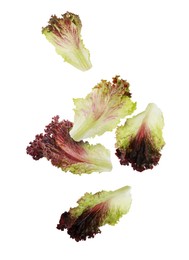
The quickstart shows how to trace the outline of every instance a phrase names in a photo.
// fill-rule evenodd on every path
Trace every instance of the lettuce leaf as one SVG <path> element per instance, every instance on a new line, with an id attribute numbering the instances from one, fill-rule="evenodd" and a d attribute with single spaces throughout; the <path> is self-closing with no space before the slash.
<path id="1" fill-rule="evenodd" d="M 69 132 L 73 125 L 71 122 L 64 120 L 59 122 L 59 117 L 57 116 L 53 118 L 51 123 L 47 127 L 46 125 L 45 134 L 41 134 L 37 135 L 34 141 L 29 143 L 31 144 L 26 148 L 28 154 L 32 156 L 34 160 L 38 160 L 44 157 L 51 162 L 54 166 L 59 167 L 64 171 L 69 171 L 76 174 L 89 173 L 96 172 L 111 171 L 112 165 L 110 159 L 110 153 L 105 147 L 100 144 L 92 145 L 87 142 L 82 141 L 78 142 L 74 141 L 70 136 Z"/>
<path id="2" fill-rule="evenodd" d="M 82 240 L 86 240 L 86 238 L 93 238 L 97 234 L 102 232 L 98 228 L 106 224 L 113 225 L 117 224 L 120 218 L 129 211 L 131 204 L 131 200 L 130 187 L 126 186 L 114 191 L 104 191 L 98 192 L 94 194 L 90 193 L 85 193 L 77 202 L 78 206 L 74 208 L 70 208 L 69 212 L 65 212 L 61 215 L 59 223 L 56 228 L 63 231 L 66 229 L 71 238 L 75 239 L 77 242 Z"/>
<path id="3" fill-rule="evenodd" d="M 70 132 L 71 137 L 75 140 L 79 141 L 86 138 L 93 137 L 97 135 L 101 135 L 107 131 L 112 131 L 117 125 L 120 121 L 120 119 L 125 117 L 130 114 L 134 111 L 136 107 L 136 103 L 132 102 L 131 98 L 131 94 L 129 88 L 129 83 L 118 76 L 113 78 L 112 83 L 105 80 L 103 80 L 97 85 L 93 88 L 91 92 L 84 98 L 80 98 L 74 99 L 75 108 L 74 125 Z"/>
<path id="4" fill-rule="evenodd" d="M 46 37 L 49 42 L 55 47 L 57 53 L 62 56 L 64 60 L 73 66 L 80 70 L 85 71 L 92 67 L 90 59 L 90 55 L 89 51 L 85 47 L 83 41 L 81 37 L 81 32 L 82 24 L 79 16 L 72 13 L 68 12 L 64 14 L 59 18 L 55 15 L 51 16 L 48 25 L 44 28 L 42 28 L 42 32 Z"/>
<path id="5" fill-rule="evenodd" d="M 160 151 L 166 143 L 164 142 L 162 130 L 164 126 L 164 120 L 163 115 L 160 109 L 153 103 L 149 103 L 145 111 L 127 120 L 123 126 L 119 126 L 116 131 L 116 154 L 120 161 L 120 164 L 125 165 L 131 164 L 134 170 L 141 172 L 147 169 L 151 169 L 159 162 L 161 155 Z"/>

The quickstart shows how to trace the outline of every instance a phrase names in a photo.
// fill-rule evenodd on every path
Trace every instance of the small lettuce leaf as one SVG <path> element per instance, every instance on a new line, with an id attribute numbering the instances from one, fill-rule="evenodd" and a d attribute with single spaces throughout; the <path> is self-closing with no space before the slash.
<path id="1" fill-rule="evenodd" d="M 159 162 L 161 155 L 160 151 L 166 143 L 164 142 L 162 130 L 164 126 L 164 120 L 163 115 L 160 109 L 153 103 L 149 103 L 145 111 L 127 120 L 123 126 L 119 126 L 116 131 L 116 155 L 120 160 L 120 164 L 125 165 L 131 164 L 134 170 L 141 172 L 147 169 L 151 169 Z"/>
<path id="2" fill-rule="evenodd" d="M 49 42 L 55 47 L 57 53 L 63 57 L 65 61 L 72 65 L 78 69 L 84 71 L 88 70 L 92 67 L 90 59 L 90 55 L 89 51 L 85 47 L 83 41 L 80 34 L 81 32 L 82 24 L 80 19 L 78 15 L 68 12 L 64 14 L 59 18 L 55 15 L 51 16 L 47 26 L 44 28 L 42 28 L 42 32 L 46 37 Z"/>
<path id="3" fill-rule="evenodd" d="M 112 131 L 117 125 L 120 121 L 120 119 L 126 116 L 131 114 L 136 108 L 136 103 L 132 102 L 131 98 L 131 94 L 129 88 L 129 83 L 118 76 L 113 78 L 112 83 L 105 80 L 103 80 L 97 85 L 93 88 L 91 92 L 84 98 L 80 98 L 74 99 L 75 108 L 74 110 L 75 114 L 74 119 L 74 125 L 70 133 L 71 136 L 74 140 L 79 141 L 86 138 L 93 137 L 97 135 L 101 135 L 107 131 Z"/>
<path id="4" fill-rule="evenodd" d="M 74 208 L 70 208 L 69 212 L 65 212 L 61 215 L 59 223 L 57 226 L 57 229 L 62 230 L 66 229 L 71 238 L 75 239 L 77 242 L 82 240 L 86 240 L 86 238 L 93 238 L 97 234 L 102 232 L 98 228 L 106 224 L 113 225 L 117 224 L 120 218 L 129 211 L 131 204 L 131 200 L 130 187 L 126 186 L 114 191 L 104 191 L 98 192 L 94 194 L 90 193 L 85 193 L 77 202 L 78 206 Z"/>
<path id="5" fill-rule="evenodd" d="M 111 171 L 112 165 L 110 159 L 110 152 L 103 146 L 101 144 L 91 145 L 87 142 L 82 141 L 78 142 L 74 141 L 70 136 L 69 132 L 73 125 L 71 122 L 64 120 L 59 122 L 59 117 L 57 116 L 53 118 L 51 123 L 47 127 L 46 125 L 45 134 L 36 135 L 35 139 L 27 148 L 27 154 L 32 156 L 34 160 L 38 160 L 44 157 L 51 162 L 54 166 L 59 167 L 64 171 L 69 171 L 76 174 L 98 172 Z"/>

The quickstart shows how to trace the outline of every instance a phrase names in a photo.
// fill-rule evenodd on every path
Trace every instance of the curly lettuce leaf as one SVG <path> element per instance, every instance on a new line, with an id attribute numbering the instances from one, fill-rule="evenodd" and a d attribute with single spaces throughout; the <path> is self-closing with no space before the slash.
<path id="1" fill-rule="evenodd" d="M 74 99 L 75 108 L 74 110 L 75 114 L 74 119 L 74 125 L 70 132 L 71 137 L 75 140 L 79 141 L 86 138 L 93 137 L 97 135 L 101 135 L 107 131 L 112 131 L 117 125 L 120 121 L 120 119 L 126 116 L 131 114 L 136 108 L 136 103 L 132 102 L 131 98 L 131 94 L 129 88 L 129 83 L 118 76 L 114 77 L 112 82 L 110 82 L 103 80 L 97 85 L 93 88 L 91 92 L 84 98 L 80 98 Z"/>
<path id="2" fill-rule="evenodd" d="M 78 15 L 68 12 L 64 14 L 59 18 L 55 15 L 51 16 L 47 26 L 44 28 L 42 28 L 42 32 L 46 37 L 49 42 L 55 47 L 57 53 L 62 56 L 64 60 L 78 69 L 84 71 L 88 70 L 92 67 L 90 59 L 90 55 L 89 51 L 85 47 L 83 41 L 80 34 L 81 34 L 82 23 Z"/>
<path id="3" fill-rule="evenodd" d="M 59 223 L 56 228 L 63 231 L 66 229 L 71 238 L 75 239 L 77 242 L 89 238 L 93 238 L 97 234 L 102 232 L 98 228 L 106 224 L 113 225 L 117 224 L 120 218 L 129 211 L 131 204 L 131 200 L 130 187 L 126 186 L 114 191 L 104 191 L 98 192 L 94 194 L 90 193 L 85 193 L 77 202 L 78 206 L 74 208 L 70 208 L 69 212 L 65 212 L 61 215 Z"/>
<path id="4" fill-rule="evenodd" d="M 82 141 L 78 142 L 74 141 L 70 136 L 69 132 L 73 125 L 71 122 L 63 120 L 59 122 L 59 117 L 57 116 L 53 118 L 51 123 L 47 127 L 46 125 L 45 134 L 41 134 L 37 135 L 35 139 L 27 148 L 27 154 L 31 155 L 34 160 L 38 160 L 44 157 L 51 162 L 54 166 L 59 167 L 65 172 L 69 171 L 76 174 L 89 173 L 96 172 L 111 171 L 112 167 L 110 159 L 110 153 L 105 147 L 100 144 L 92 145 L 87 142 Z"/>
<path id="5" fill-rule="evenodd" d="M 161 111 L 154 103 L 149 103 L 145 111 L 129 119 L 127 119 L 124 125 L 117 128 L 116 133 L 116 154 L 120 161 L 120 164 L 125 165 L 131 164 L 134 170 L 141 172 L 147 169 L 152 169 L 159 162 L 161 155 L 160 151 L 166 143 L 164 142 L 162 130 L 164 126 L 164 120 L 163 115 Z"/>

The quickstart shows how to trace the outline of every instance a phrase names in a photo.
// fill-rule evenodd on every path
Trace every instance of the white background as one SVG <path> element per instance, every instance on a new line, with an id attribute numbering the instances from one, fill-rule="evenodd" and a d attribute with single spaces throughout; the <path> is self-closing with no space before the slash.
<path id="1" fill-rule="evenodd" d="M 1 126 L 0 159 L 1 157 L 0 204 L 0 256 L 1 260 L 60 259 L 142 259 L 148 260 L 165 259 L 177 259 L 188 260 L 189 213 L 188 164 L 189 129 L 188 124 L 188 103 L 189 33 L 189 12 L 188 1 L 149 0 L 137 1 L 138 0 L 94 1 L 79 0 L 7 1 L 0 3 L 0 24 L 1 38 L 0 42 L 1 84 L 0 104 Z M 145 109 L 149 102 L 155 102 L 163 111 L 165 120 L 164 137 L 166 142 L 159 165 L 152 170 L 139 173 L 128 167 L 121 166 L 114 154 L 114 132 L 108 133 L 101 137 L 91 140 L 92 143 L 100 142 L 110 149 L 113 166 L 113 172 L 78 176 L 69 173 L 65 173 L 53 166 L 45 159 L 35 161 L 24 152 L 29 142 L 33 140 L 36 134 L 43 132 L 44 126 L 48 124 L 53 116 L 60 115 L 61 119 L 73 120 L 73 105 L 72 98 L 83 97 L 102 79 L 110 80 L 114 75 L 119 75 L 130 82 L 133 100 L 138 102 L 137 113 Z M 132 186 L 132 205 L 129 213 L 123 217 L 115 227 L 107 226 L 101 228 L 102 233 L 91 239 L 77 243 L 68 236 L 66 232 L 60 232 L 56 228 L 61 213 L 76 205 L 76 201 L 87 191 L 113 190 L 125 185 Z M 82 35 L 85 45 L 91 52 L 92 69 L 86 72 L 79 71 L 67 63 L 55 52 L 54 48 L 41 33 L 41 27 L 46 25 L 52 13 L 58 16 L 67 11 L 79 14 L 83 24 Z"/>

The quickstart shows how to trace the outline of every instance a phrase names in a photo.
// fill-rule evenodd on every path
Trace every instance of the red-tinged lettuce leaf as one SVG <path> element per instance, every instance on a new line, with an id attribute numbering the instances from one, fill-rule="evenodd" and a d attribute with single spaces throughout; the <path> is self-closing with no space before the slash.
<path id="1" fill-rule="evenodd" d="M 108 208 L 106 203 L 101 203 L 95 206 L 94 207 L 94 208 L 86 210 L 74 221 L 71 217 L 70 213 L 69 212 L 65 212 L 61 215 L 60 222 L 57 226 L 57 230 L 58 229 L 62 230 L 67 229 L 69 234 L 71 238 L 75 239 L 77 242 L 81 240 L 86 240 L 87 236 L 89 238 L 93 238 L 96 234 L 101 233 L 99 227 L 103 221 L 103 220 L 106 216 L 108 211 Z"/>
<path id="2" fill-rule="evenodd" d="M 134 170 L 141 172 L 148 169 L 151 169 L 158 164 L 161 156 L 160 152 L 163 147 L 165 143 L 163 138 L 162 131 L 164 124 L 163 114 L 158 107 L 154 103 L 150 103 L 147 107 L 145 111 L 131 118 L 126 121 L 125 125 L 118 127 L 116 133 L 116 141 L 117 139 L 116 147 L 116 154 L 120 161 L 120 164 L 125 165 L 131 164 Z"/>
<path id="3" fill-rule="evenodd" d="M 64 120 L 59 122 L 59 117 L 57 116 L 52 119 L 52 122 L 46 126 L 45 134 L 36 135 L 35 139 L 27 148 L 27 154 L 31 155 L 34 160 L 38 160 L 44 157 L 48 160 L 55 166 L 60 167 L 64 171 L 69 171 L 76 174 L 98 172 L 106 171 L 110 171 L 112 168 L 109 151 L 103 146 L 101 144 L 91 145 L 87 142 L 82 141 L 78 142 L 74 141 L 70 136 L 69 132 L 73 125 L 71 122 Z"/>
<path id="4" fill-rule="evenodd" d="M 70 133 L 71 136 L 74 140 L 79 141 L 86 138 L 93 137 L 97 135 L 101 135 L 107 131 L 112 131 L 117 125 L 120 121 L 120 119 L 125 117 L 133 112 L 136 108 L 136 103 L 132 102 L 131 98 L 131 94 L 129 88 L 129 83 L 125 80 L 119 78 L 119 76 L 114 77 L 112 82 L 110 82 L 103 80 L 97 85 L 93 88 L 91 92 L 84 98 L 80 98 L 74 99 L 75 108 L 74 125 Z"/>
<path id="5" fill-rule="evenodd" d="M 42 32 L 46 37 L 49 42 L 55 47 L 57 53 L 63 57 L 65 61 L 72 65 L 78 69 L 85 71 L 92 67 L 90 59 L 90 55 L 89 51 L 85 47 L 83 41 L 80 34 L 81 32 L 82 24 L 79 16 L 72 13 L 68 12 L 64 14 L 59 18 L 55 15 L 51 16 L 49 23 L 45 28 L 42 28 Z"/>
<path id="6" fill-rule="evenodd" d="M 70 208 L 69 212 L 65 212 L 61 215 L 59 223 L 57 226 L 57 229 L 62 230 L 66 229 L 71 238 L 75 239 L 77 242 L 89 238 L 93 238 L 96 234 L 101 233 L 100 227 L 106 224 L 114 225 L 118 222 L 121 217 L 129 211 L 131 203 L 131 198 L 130 189 L 129 185 L 114 191 L 104 191 L 98 192 L 94 194 L 90 193 L 86 193 L 78 202 L 78 206 L 74 208 Z"/>

